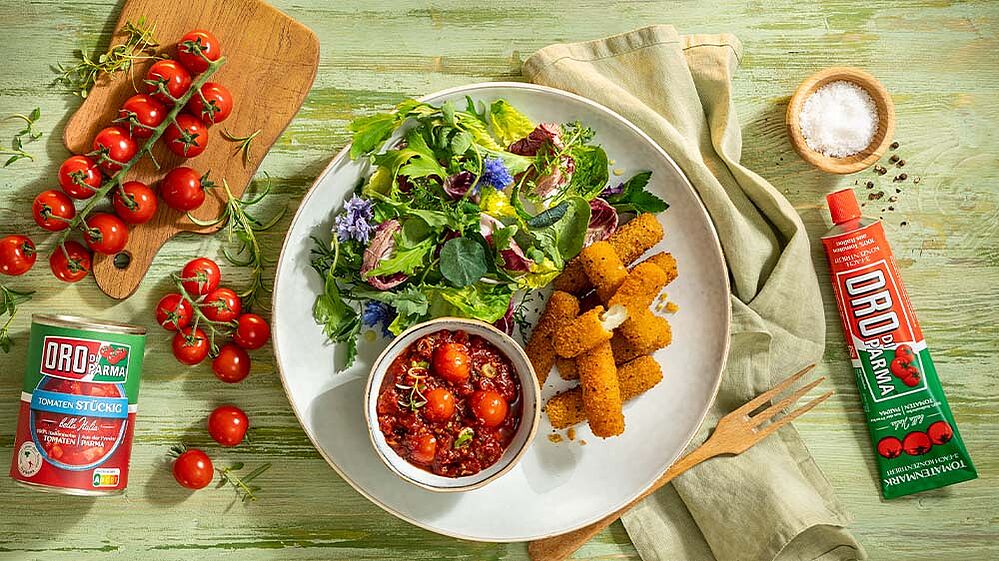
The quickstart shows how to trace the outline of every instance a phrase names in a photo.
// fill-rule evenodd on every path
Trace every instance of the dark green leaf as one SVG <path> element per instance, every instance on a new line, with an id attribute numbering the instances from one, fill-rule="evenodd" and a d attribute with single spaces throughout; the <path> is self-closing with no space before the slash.
<path id="1" fill-rule="evenodd" d="M 568 192 L 583 198 L 587 201 L 595 197 L 606 187 L 608 179 L 608 159 L 604 150 L 598 146 L 584 146 L 576 146 L 570 151 L 576 165 L 568 187 Z"/>
<path id="2" fill-rule="evenodd" d="M 349 125 L 349 129 L 354 133 L 350 153 L 351 159 L 355 159 L 364 154 L 370 153 L 386 141 L 401 123 L 396 114 L 388 113 L 380 113 L 356 119 Z"/>
<path id="3" fill-rule="evenodd" d="M 485 251 L 479 243 L 467 238 L 454 238 L 445 243 L 440 253 L 440 269 L 443 276 L 453 285 L 458 288 L 468 286 L 479 280 L 488 270 Z"/>
<path id="4" fill-rule="evenodd" d="M 526 223 L 529 228 L 537 230 L 550 226 L 562 218 L 567 212 L 569 205 L 568 201 L 564 201 L 530 219 Z"/>
<path id="5" fill-rule="evenodd" d="M 624 183 L 621 193 L 609 196 L 606 200 L 619 212 L 656 213 L 664 211 L 670 206 L 664 201 L 646 190 L 647 185 L 651 176 L 652 171 L 645 171 L 637 174 Z"/>

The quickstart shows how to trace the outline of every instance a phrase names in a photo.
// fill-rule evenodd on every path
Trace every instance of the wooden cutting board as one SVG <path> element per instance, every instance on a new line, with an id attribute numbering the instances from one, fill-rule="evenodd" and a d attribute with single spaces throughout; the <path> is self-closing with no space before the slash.
<path id="1" fill-rule="evenodd" d="M 175 44 L 186 32 L 199 28 L 209 30 L 218 38 L 227 61 L 209 80 L 225 86 L 234 96 L 234 110 L 227 120 L 210 128 L 207 149 L 199 156 L 186 160 L 170 153 L 160 141 L 152 151 L 160 165 L 159 170 L 148 157 L 133 167 L 127 179 L 141 181 L 156 189 L 162 176 L 175 167 L 185 165 L 203 173 L 210 170 L 210 178 L 220 185 L 223 177 L 236 197 L 240 196 L 253 176 L 261 160 L 298 111 L 312 85 L 318 67 L 319 41 L 310 29 L 260 0 L 172 0 L 166 4 L 156 0 L 126 0 L 112 39 L 113 44 L 124 42 L 125 36 L 119 32 L 127 21 L 137 22 L 142 16 L 155 25 L 155 38 L 164 54 L 175 57 Z M 132 228 L 124 253 L 131 259 L 117 259 L 113 256 L 95 255 L 93 272 L 100 289 L 113 298 L 125 299 L 136 290 L 161 246 L 179 232 L 212 233 L 222 226 L 198 227 L 180 213 L 169 208 L 160 200 L 159 211 L 150 222 Z M 69 120 L 64 132 L 64 144 L 75 154 L 88 153 L 97 131 L 111 124 L 123 102 L 136 92 L 132 82 L 141 89 L 144 75 L 151 61 L 134 66 L 133 75 L 125 73 L 102 77 L 78 110 Z M 191 214 L 202 220 L 218 216 L 225 199 L 224 190 L 209 191 L 205 204 Z M 259 129 L 260 133 L 251 144 L 252 159 L 246 165 L 237 151 L 238 144 L 222 139 L 221 130 L 227 130 L 237 136 L 245 136 Z"/>

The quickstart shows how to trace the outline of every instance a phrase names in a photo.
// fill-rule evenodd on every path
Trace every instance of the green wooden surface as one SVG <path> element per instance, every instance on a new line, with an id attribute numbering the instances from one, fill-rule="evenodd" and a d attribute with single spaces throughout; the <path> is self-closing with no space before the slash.
<path id="1" fill-rule="evenodd" d="M 823 194 L 870 179 L 898 201 L 870 203 L 866 210 L 883 216 L 957 418 L 982 477 L 975 482 L 886 503 L 879 500 L 867 434 L 828 286 L 824 282 L 829 346 L 820 368 L 839 392 L 829 403 L 796 423 L 814 455 L 856 520 L 853 529 L 874 559 L 999 559 L 999 463 L 995 381 L 999 312 L 996 299 L 999 282 L 999 112 L 999 2 L 769 0 L 708 4 L 700 2 L 464 2 L 279 0 L 276 5 L 315 30 L 323 44 L 318 79 L 301 112 L 262 163 L 276 185 L 270 208 L 294 209 L 316 175 L 346 140 L 345 125 L 353 116 L 388 106 L 401 97 L 484 80 L 519 80 L 522 61 L 536 49 L 553 42 L 588 39 L 652 23 L 672 23 L 685 32 L 733 32 L 745 43 L 745 57 L 734 87 L 744 134 L 743 161 L 785 193 L 804 218 L 814 241 L 826 229 Z M 251 377 L 239 386 L 222 386 L 206 367 L 182 368 L 169 357 L 169 339 L 154 327 L 150 309 L 168 287 L 165 278 L 194 254 L 219 255 L 218 238 L 187 235 L 170 242 L 155 260 L 147 280 L 130 300 L 116 303 L 99 292 L 91 280 L 67 287 L 51 278 L 43 261 L 27 277 L 6 281 L 9 286 L 39 290 L 14 323 L 15 351 L 0 358 L 0 460 L 10 458 L 29 311 L 55 311 L 131 321 L 151 327 L 128 494 L 118 499 L 80 499 L 30 492 L 0 477 L 0 559 L 164 559 L 525 559 L 525 546 L 465 543 L 423 531 L 382 512 L 342 482 L 314 451 L 292 415 L 267 350 L 257 351 Z M 54 172 L 66 153 L 61 144 L 61 126 L 80 101 L 51 85 L 50 65 L 69 60 L 71 51 L 83 45 L 105 45 L 117 11 L 115 3 L 0 0 L 0 116 L 41 106 L 44 138 L 30 147 L 36 158 L 0 171 L 0 233 L 30 231 L 41 242 L 28 210 L 36 192 L 56 185 Z M 897 138 L 910 180 L 900 185 L 868 172 L 846 177 L 824 176 L 797 159 L 786 141 L 782 118 L 789 93 L 809 73 L 833 64 L 856 65 L 872 71 L 892 92 L 898 114 Z M 259 503 L 235 504 L 228 489 L 187 493 L 175 485 L 163 464 L 167 447 L 181 439 L 207 448 L 219 461 L 272 462 Z M 226 452 L 210 445 L 202 428 L 206 412 L 223 400 L 245 407 L 255 427 L 254 442 Z M 577 553 L 579 559 L 637 559 L 637 555 L 619 523 Z M 275 257 L 290 216 L 264 237 Z M 812 243 L 820 276 L 828 272 L 817 243 Z M 9 142 L 15 123 L 0 123 L 0 140 Z M 234 285 L 243 280 L 229 268 Z"/>

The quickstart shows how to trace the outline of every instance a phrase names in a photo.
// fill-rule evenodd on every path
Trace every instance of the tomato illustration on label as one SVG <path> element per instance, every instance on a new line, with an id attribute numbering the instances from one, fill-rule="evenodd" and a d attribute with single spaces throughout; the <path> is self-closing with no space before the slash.
<path id="1" fill-rule="evenodd" d="M 877 445 L 877 452 L 883 457 L 890 459 L 897 458 L 902 454 L 903 448 L 902 442 L 897 437 L 889 436 L 881 439 Z"/>
<path id="2" fill-rule="evenodd" d="M 948 422 L 942 420 L 932 423 L 927 430 L 927 434 L 934 445 L 941 445 L 950 441 L 953 436 L 953 430 Z"/>
<path id="3" fill-rule="evenodd" d="M 929 436 L 926 433 L 919 431 L 908 433 L 903 440 L 902 445 L 905 452 L 911 456 L 919 456 L 924 454 L 930 450 L 932 446 Z"/>

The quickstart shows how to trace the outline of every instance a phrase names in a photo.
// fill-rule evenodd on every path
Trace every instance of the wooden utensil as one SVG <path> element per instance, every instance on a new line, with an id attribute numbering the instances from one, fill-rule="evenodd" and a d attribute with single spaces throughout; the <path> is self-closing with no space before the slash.
<path id="1" fill-rule="evenodd" d="M 721 455 L 742 453 L 780 428 L 813 408 L 833 395 L 834 391 L 828 391 L 799 408 L 775 420 L 774 417 L 792 405 L 809 391 L 825 380 L 824 376 L 808 384 L 766 409 L 754 415 L 750 414 L 788 389 L 813 368 L 814 364 L 807 367 L 723 417 L 708 440 L 672 465 L 652 486 L 623 508 L 594 523 L 572 532 L 531 542 L 527 548 L 532 561 L 560 561 L 567 558 L 599 532 L 614 522 L 628 510 L 681 474 L 708 459 Z M 762 426 L 767 420 L 773 420 L 768 425 Z"/>
<path id="2" fill-rule="evenodd" d="M 241 196 L 263 157 L 287 126 L 302 104 L 314 80 L 318 64 L 319 44 L 314 32 L 261 0 L 173 0 L 167 4 L 153 0 L 127 0 L 122 9 L 112 42 L 123 42 L 122 26 L 143 17 L 155 27 L 155 36 L 164 54 L 175 56 L 174 46 L 187 31 L 206 28 L 218 38 L 227 61 L 210 79 L 227 87 L 234 99 L 234 110 L 227 120 L 210 128 L 208 147 L 200 156 L 187 160 L 173 154 L 159 141 L 153 150 L 159 169 L 148 157 L 138 163 L 126 179 L 140 181 L 154 187 L 157 181 L 170 170 L 183 164 L 203 173 L 210 171 L 210 178 L 218 184 L 225 178 L 234 196 Z M 95 255 L 93 271 L 99 287 L 112 298 L 124 299 L 135 291 L 160 247 L 179 232 L 213 233 L 222 226 L 201 227 L 194 224 L 182 213 L 169 209 L 161 200 L 159 210 L 150 222 L 132 228 L 123 256 Z M 143 78 L 152 61 L 141 61 L 129 72 L 103 76 L 68 122 L 64 132 L 64 145 L 76 154 L 90 153 L 92 140 L 99 130 L 111 124 L 123 102 L 143 86 Z M 220 189 L 209 193 L 205 203 L 192 214 L 203 221 L 218 216 L 225 200 L 225 193 Z M 221 137 L 223 129 L 239 137 L 261 130 L 251 144 L 251 159 L 245 163 L 238 151 L 238 145 Z"/>
<path id="3" fill-rule="evenodd" d="M 801 83 L 790 99 L 786 113 L 786 123 L 791 144 L 802 158 L 822 171 L 838 174 L 848 174 L 863 170 L 872 165 L 884 154 L 893 137 L 896 119 L 893 102 L 887 90 L 874 76 L 860 69 L 849 67 L 833 67 L 821 71 L 811 76 Z M 800 127 L 800 114 L 805 101 L 820 87 L 836 81 L 845 81 L 853 83 L 864 89 L 871 97 L 877 108 L 879 121 L 877 130 L 868 146 L 856 154 L 840 158 L 834 158 L 813 150 L 806 143 Z"/>

